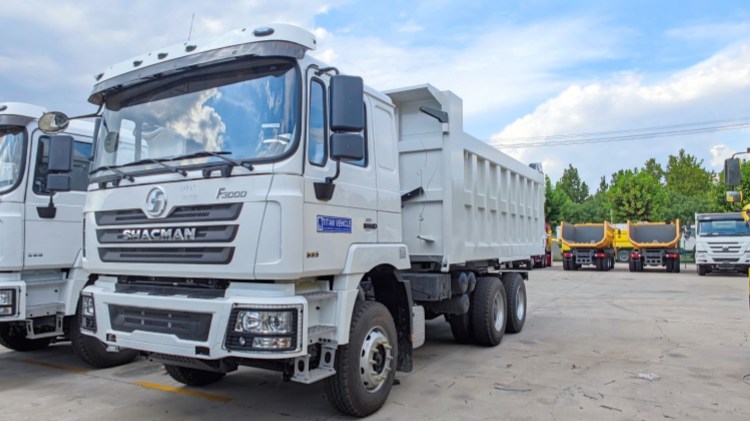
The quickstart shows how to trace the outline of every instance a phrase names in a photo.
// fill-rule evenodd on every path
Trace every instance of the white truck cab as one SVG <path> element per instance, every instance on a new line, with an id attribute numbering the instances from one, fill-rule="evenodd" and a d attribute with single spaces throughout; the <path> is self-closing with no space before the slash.
<path id="1" fill-rule="evenodd" d="M 8 102 L 0 104 L 0 344 L 20 352 L 44 348 L 53 341 L 72 338 L 77 352 L 88 362 L 98 366 L 106 366 L 123 361 L 122 354 L 109 354 L 101 344 L 81 335 L 75 318 L 80 292 L 90 279 L 89 274 L 81 268 L 82 248 L 82 213 L 88 181 L 88 175 L 94 126 L 91 122 L 73 121 L 61 136 L 46 135 L 37 128 L 38 118 L 45 112 L 44 108 L 28 104 Z M 58 171 L 50 163 L 51 142 L 68 137 L 73 151 L 67 178 L 70 182 L 63 190 L 54 192 L 54 202 L 51 202 L 47 176 Z M 134 354 L 130 351 L 126 357 L 132 359 Z"/>
<path id="2" fill-rule="evenodd" d="M 696 214 L 695 250 L 696 268 L 698 274 L 702 276 L 710 272 L 725 271 L 734 271 L 742 273 L 747 273 L 750 266 L 750 228 L 740 212 L 729 212 L 727 213 L 712 213 Z"/>
<path id="3" fill-rule="evenodd" d="M 317 42 L 311 33 L 290 25 L 276 24 L 234 31 L 219 38 L 192 41 L 154 51 L 116 65 L 100 74 L 89 100 L 102 108 L 84 216 L 85 253 L 83 264 L 98 280 L 82 292 L 81 331 L 111 346 L 137 349 L 162 362 L 173 379 L 194 386 L 211 384 L 242 365 L 280 371 L 285 379 L 302 383 L 325 382 L 328 399 L 341 412 L 361 417 L 375 412 L 387 399 L 396 371 L 411 371 L 413 350 L 424 343 L 425 319 L 444 316 L 458 342 L 497 346 L 506 332 L 520 332 L 526 316 L 525 270 L 502 270 L 510 263 L 544 253 L 544 175 L 463 132 L 461 98 L 427 84 L 381 93 L 365 86 L 359 77 L 347 76 L 309 56 Z"/>

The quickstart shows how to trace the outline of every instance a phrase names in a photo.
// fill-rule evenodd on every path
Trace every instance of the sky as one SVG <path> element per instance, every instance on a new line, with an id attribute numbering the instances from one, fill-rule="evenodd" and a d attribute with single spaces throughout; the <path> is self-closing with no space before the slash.
<path id="1" fill-rule="evenodd" d="M 459 1 L 254 0 L 211 2 L 192 0 L 122 0 L 76 1 L 6 0 L 1 8 L 0 101 L 28 102 L 73 115 L 96 111 L 94 106 L 86 102 L 94 83 L 94 76 L 111 65 L 152 50 L 193 39 L 222 34 L 233 29 L 279 22 L 296 24 L 317 34 L 319 48 L 312 54 L 348 74 L 361 75 L 369 86 L 382 90 L 429 83 L 443 90 L 450 90 L 463 99 L 465 131 L 524 162 L 540 162 L 554 183 L 571 164 L 594 191 L 603 175 L 608 182 L 618 169 L 640 167 L 651 157 L 665 166 L 669 155 L 683 149 L 702 160 L 705 167 L 719 172 L 725 157 L 750 146 L 750 112 L 750 1 L 648 0 L 612 1 L 591 0 Z M 629 139 L 612 141 L 611 137 L 637 133 Z M 683 132 L 672 136 L 653 136 L 656 132 Z M 696 134 L 684 134 L 685 129 L 706 129 Z"/>

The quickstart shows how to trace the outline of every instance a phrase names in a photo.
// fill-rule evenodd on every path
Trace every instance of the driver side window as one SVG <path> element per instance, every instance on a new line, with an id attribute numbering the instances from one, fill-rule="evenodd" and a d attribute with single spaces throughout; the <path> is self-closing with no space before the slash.
<path id="1" fill-rule="evenodd" d="M 321 166 L 325 166 L 327 159 L 327 129 L 325 88 L 323 84 L 320 80 L 314 79 L 311 84 L 310 91 L 310 95 L 308 137 L 308 143 L 307 150 L 308 160 L 312 165 Z"/>

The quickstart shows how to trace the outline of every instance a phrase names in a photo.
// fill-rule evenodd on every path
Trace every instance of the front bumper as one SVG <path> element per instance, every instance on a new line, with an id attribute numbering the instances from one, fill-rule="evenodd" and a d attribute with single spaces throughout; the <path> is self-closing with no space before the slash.
<path id="1" fill-rule="evenodd" d="M 21 321 L 26 320 L 26 284 L 22 281 L 15 281 L 11 282 L 0 282 L 0 294 L 2 294 L 2 300 L 0 300 L 0 323 L 4 322 Z"/>
<path id="2" fill-rule="evenodd" d="M 192 298 L 184 296 L 160 296 L 137 293 L 116 292 L 114 279 L 105 278 L 84 289 L 83 295 L 93 295 L 96 319 L 95 331 L 82 329 L 83 334 L 91 335 L 109 345 L 153 353 L 208 360 L 216 360 L 230 357 L 260 359 L 286 359 L 307 355 L 307 301 L 303 296 L 294 295 L 294 284 L 253 284 L 233 283 L 222 297 L 210 298 Z M 294 347 L 283 350 L 260 350 L 238 349 L 237 334 L 232 332 L 238 309 L 248 309 L 295 310 Z"/>
<path id="3" fill-rule="evenodd" d="M 696 264 L 711 265 L 720 269 L 732 269 L 744 266 L 750 266 L 750 256 L 746 253 L 730 255 L 723 255 L 719 256 L 708 252 L 696 251 L 695 258 Z"/>

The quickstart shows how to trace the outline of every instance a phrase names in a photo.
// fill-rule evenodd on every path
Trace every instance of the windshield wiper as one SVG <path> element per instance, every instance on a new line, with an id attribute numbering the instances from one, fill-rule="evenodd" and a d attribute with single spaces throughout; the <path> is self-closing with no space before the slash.
<path id="1" fill-rule="evenodd" d="M 146 158 L 129 163 L 121 165 L 120 167 L 134 166 L 137 165 L 149 163 L 153 163 L 158 165 L 171 171 L 179 174 L 185 177 L 187 176 L 187 172 L 184 169 L 172 167 L 163 163 L 163 159 L 159 159 Z"/>
<path id="2" fill-rule="evenodd" d="M 126 179 L 129 181 L 134 182 L 134 178 L 133 176 L 122 171 L 116 168 L 119 166 L 112 166 L 102 165 L 89 172 L 90 175 L 103 170 L 108 170 L 113 172 L 120 176 L 119 180 Z"/>
<path id="3" fill-rule="evenodd" d="M 251 163 L 247 160 L 238 161 L 230 158 L 225 157 L 224 155 L 230 155 L 233 153 L 230 151 L 209 151 L 206 150 L 188 154 L 180 155 L 166 159 L 164 160 L 171 161 L 186 159 L 206 157 L 215 157 L 220 159 L 234 166 L 241 166 L 248 169 L 252 171 L 253 167 Z"/>

